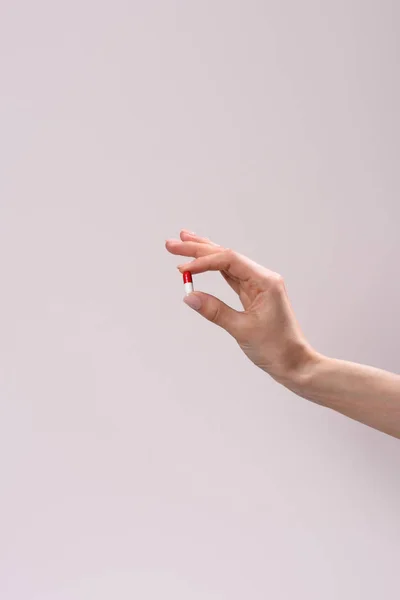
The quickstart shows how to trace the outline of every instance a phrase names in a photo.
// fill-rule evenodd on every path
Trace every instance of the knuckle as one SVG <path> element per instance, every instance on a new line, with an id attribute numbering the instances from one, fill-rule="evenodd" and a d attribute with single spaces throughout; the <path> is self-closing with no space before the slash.
<path id="1" fill-rule="evenodd" d="M 277 273 L 276 275 L 275 273 L 275 281 L 277 286 L 283 286 L 284 284 L 284 280 L 283 276 Z"/>
<path id="2" fill-rule="evenodd" d="M 224 260 L 229 267 L 234 261 L 236 257 L 236 252 L 233 250 L 229 248 L 227 249 L 225 249 L 223 253 L 224 259 Z"/>
<path id="3" fill-rule="evenodd" d="M 235 251 L 230 248 L 226 248 L 224 251 L 224 255 L 229 258 L 231 258 L 235 256 Z"/>
<path id="4" fill-rule="evenodd" d="M 220 317 L 221 309 L 219 305 L 216 305 L 213 309 L 211 314 L 210 317 L 210 321 L 214 323 L 215 324 L 219 324 L 220 320 Z"/>
<path id="5" fill-rule="evenodd" d="M 270 276 L 270 282 L 272 289 L 277 290 L 275 291 L 280 292 L 284 290 L 285 286 L 285 284 L 283 276 L 277 273 L 274 273 L 274 274 Z"/>

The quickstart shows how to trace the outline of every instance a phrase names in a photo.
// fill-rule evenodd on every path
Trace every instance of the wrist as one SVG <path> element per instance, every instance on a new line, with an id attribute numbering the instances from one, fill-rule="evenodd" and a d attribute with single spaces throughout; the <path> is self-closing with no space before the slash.
<path id="1" fill-rule="evenodd" d="M 306 394 L 308 389 L 312 388 L 312 383 L 315 379 L 321 364 L 329 359 L 322 355 L 305 343 L 304 345 L 299 345 L 296 349 L 291 351 L 290 360 L 286 363 L 285 367 L 279 375 L 274 377 L 275 380 L 294 392 L 300 395 Z"/>

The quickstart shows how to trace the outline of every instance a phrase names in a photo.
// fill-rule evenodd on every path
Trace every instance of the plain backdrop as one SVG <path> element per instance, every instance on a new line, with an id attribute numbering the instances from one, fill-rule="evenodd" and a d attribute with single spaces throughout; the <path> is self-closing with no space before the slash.
<path id="1" fill-rule="evenodd" d="M 265 0 L 67 0 L 2 0 L 0 6 L 1 106 L 0 165 L 0 597 L 5 600 L 140 600 L 397 599 L 400 543 L 400 442 L 291 394 L 249 363 L 229 336 L 185 306 L 176 258 L 165 253 L 164 241 L 186 227 L 249 256 L 283 275 L 301 327 L 319 352 L 399 372 L 400 348 L 399 222 L 400 168 L 399 4 L 389 0 Z M 237 306 L 237 300 L 216 273 L 196 277 L 195 286 Z"/>

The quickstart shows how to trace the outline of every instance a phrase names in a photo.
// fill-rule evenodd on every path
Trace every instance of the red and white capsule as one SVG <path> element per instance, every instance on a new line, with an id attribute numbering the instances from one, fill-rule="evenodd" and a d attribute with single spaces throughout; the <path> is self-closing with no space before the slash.
<path id="1" fill-rule="evenodd" d="M 190 271 L 186 271 L 183 273 L 183 277 L 184 287 L 186 295 L 188 295 L 194 291 L 194 289 L 191 272 Z"/>

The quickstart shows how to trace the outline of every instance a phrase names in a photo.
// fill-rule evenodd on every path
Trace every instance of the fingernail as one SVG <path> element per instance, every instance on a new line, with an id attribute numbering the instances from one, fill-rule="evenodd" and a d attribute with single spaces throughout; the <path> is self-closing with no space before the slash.
<path id="1" fill-rule="evenodd" d="M 189 294 L 188 296 L 184 297 L 184 302 L 190 307 L 195 310 L 199 310 L 200 309 L 202 304 L 201 299 L 198 295 L 194 294 Z"/>
<path id="2" fill-rule="evenodd" d="M 196 235 L 196 233 L 192 231 L 186 230 L 188 229 L 186 229 L 181 230 L 185 233 L 189 234 L 190 235 Z"/>

